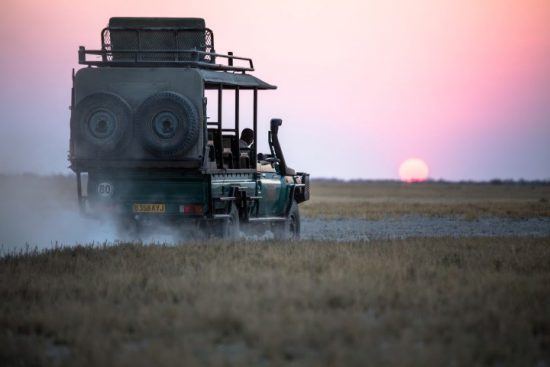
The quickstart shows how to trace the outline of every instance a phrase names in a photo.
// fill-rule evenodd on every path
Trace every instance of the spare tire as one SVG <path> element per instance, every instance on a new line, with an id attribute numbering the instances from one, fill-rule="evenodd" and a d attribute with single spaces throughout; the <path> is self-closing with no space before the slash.
<path id="1" fill-rule="evenodd" d="M 119 96 L 111 93 L 96 93 L 88 96 L 79 102 L 74 111 L 72 117 L 72 129 L 76 136 L 76 144 L 80 143 L 89 144 L 103 152 L 110 152 L 124 145 L 131 135 L 131 125 L 132 119 L 130 106 Z"/>
<path id="2" fill-rule="evenodd" d="M 143 102 L 139 108 L 135 116 L 135 125 L 142 142 L 146 149 L 160 156 L 176 156 L 184 153 L 194 146 L 198 139 L 200 126 L 199 119 L 199 114 L 196 108 L 188 98 L 173 92 L 160 92 L 150 97 Z"/>

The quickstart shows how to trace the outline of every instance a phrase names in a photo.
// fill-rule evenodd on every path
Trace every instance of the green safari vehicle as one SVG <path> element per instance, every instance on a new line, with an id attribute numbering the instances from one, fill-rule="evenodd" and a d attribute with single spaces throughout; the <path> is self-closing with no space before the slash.
<path id="1" fill-rule="evenodd" d="M 116 221 L 118 228 L 129 233 L 138 234 L 145 229 L 152 230 L 167 225 L 182 231 L 182 235 L 199 233 L 235 239 L 245 229 L 264 231 L 268 229 L 279 239 L 298 239 L 300 234 L 300 218 L 298 204 L 309 199 L 309 174 L 295 171 L 287 165 L 278 137 L 278 130 L 282 123 L 281 119 L 272 119 L 268 133 L 269 152 L 263 154 L 256 151 L 258 91 L 277 88 L 249 74 L 254 69 L 252 59 L 214 52 L 214 34 L 200 18 L 111 18 L 108 26 L 101 31 L 101 50 L 79 49 L 79 64 L 87 66 L 74 73 L 71 106 L 70 167 L 76 173 L 78 198 L 81 210 L 85 215 Z M 252 98 L 251 122 L 254 144 L 244 144 L 240 137 L 240 100 L 245 92 Z M 226 98 L 235 110 L 233 121 L 222 121 Z M 208 102 L 217 114 L 216 122 L 207 119 Z"/>

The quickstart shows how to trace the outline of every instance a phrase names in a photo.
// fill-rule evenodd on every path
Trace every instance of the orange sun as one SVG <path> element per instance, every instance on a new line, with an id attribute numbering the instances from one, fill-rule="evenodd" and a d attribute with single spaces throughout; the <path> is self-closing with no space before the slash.
<path id="1" fill-rule="evenodd" d="M 422 159 L 414 158 L 410 158 L 401 163 L 399 169 L 399 175 L 402 181 L 407 182 L 420 182 L 424 181 L 428 178 L 429 170 L 427 165 Z"/>

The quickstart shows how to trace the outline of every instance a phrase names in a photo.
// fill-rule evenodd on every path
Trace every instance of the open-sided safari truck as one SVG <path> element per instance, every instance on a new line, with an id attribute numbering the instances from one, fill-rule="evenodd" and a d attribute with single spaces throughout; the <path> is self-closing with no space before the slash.
<path id="1" fill-rule="evenodd" d="M 134 231 L 148 225 L 167 224 L 193 232 L 199 229 L 203 232 L 234 238 L 239 234 L 240 226 L 261 225 L 270 229 L 278 238 L 298 238 L 300 233 L 299 203 L 309 199 L 309 174 L 297 173 L 286 164 L 278 138 L 279 119 L 272 119 L 268 137 L 270 152 L 264 155 L 256 151 L 258 91 L 277 88 L 247 73 L 254 70 L 252 59 L 215 53 L 213 32 L 206 27 L 203 18 L 111 18 L 108 27 L 101 31 L 102 48 L 98 50 L 79 49 L 79 64 L 86 65 L 73 76 L 71 112 L 70 164 L 77 177 L 79 204 L 85 215 L 113 218 L 123 228 Z M 252 91 L 252 127 L 255 142 L 249 147 L 239 141 L 240 91 Z M 223 96 L 231 92 L 235 115 L 230 127 L 222 120 Z M 217 96 L 217 121 L 207 121 L 207 92 Z"/>

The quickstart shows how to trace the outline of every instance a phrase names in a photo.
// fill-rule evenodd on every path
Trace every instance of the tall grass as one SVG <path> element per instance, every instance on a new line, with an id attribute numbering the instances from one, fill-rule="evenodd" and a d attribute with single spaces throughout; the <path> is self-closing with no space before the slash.
<path id="1" fill-rule="evenodd" d="M 305 242 L 289 244 L 272 242 L 232 244 L 217 242 L 171 247 L 132 244 L 97 248 L 81 247 L 6 257 L 0 260 L 0 365 L 59 365 L 82 366 L 95 365 L 144 366 L 193 365 L 236 366 L 345 366 L 384 365 L 413 366 L 438 365 L 464 366 L 479 365 L 505 366 L 510 365 L 534 366 L 550 364 L 550 238 L 463 238 L 419 239 L 354 243 Z"/>

